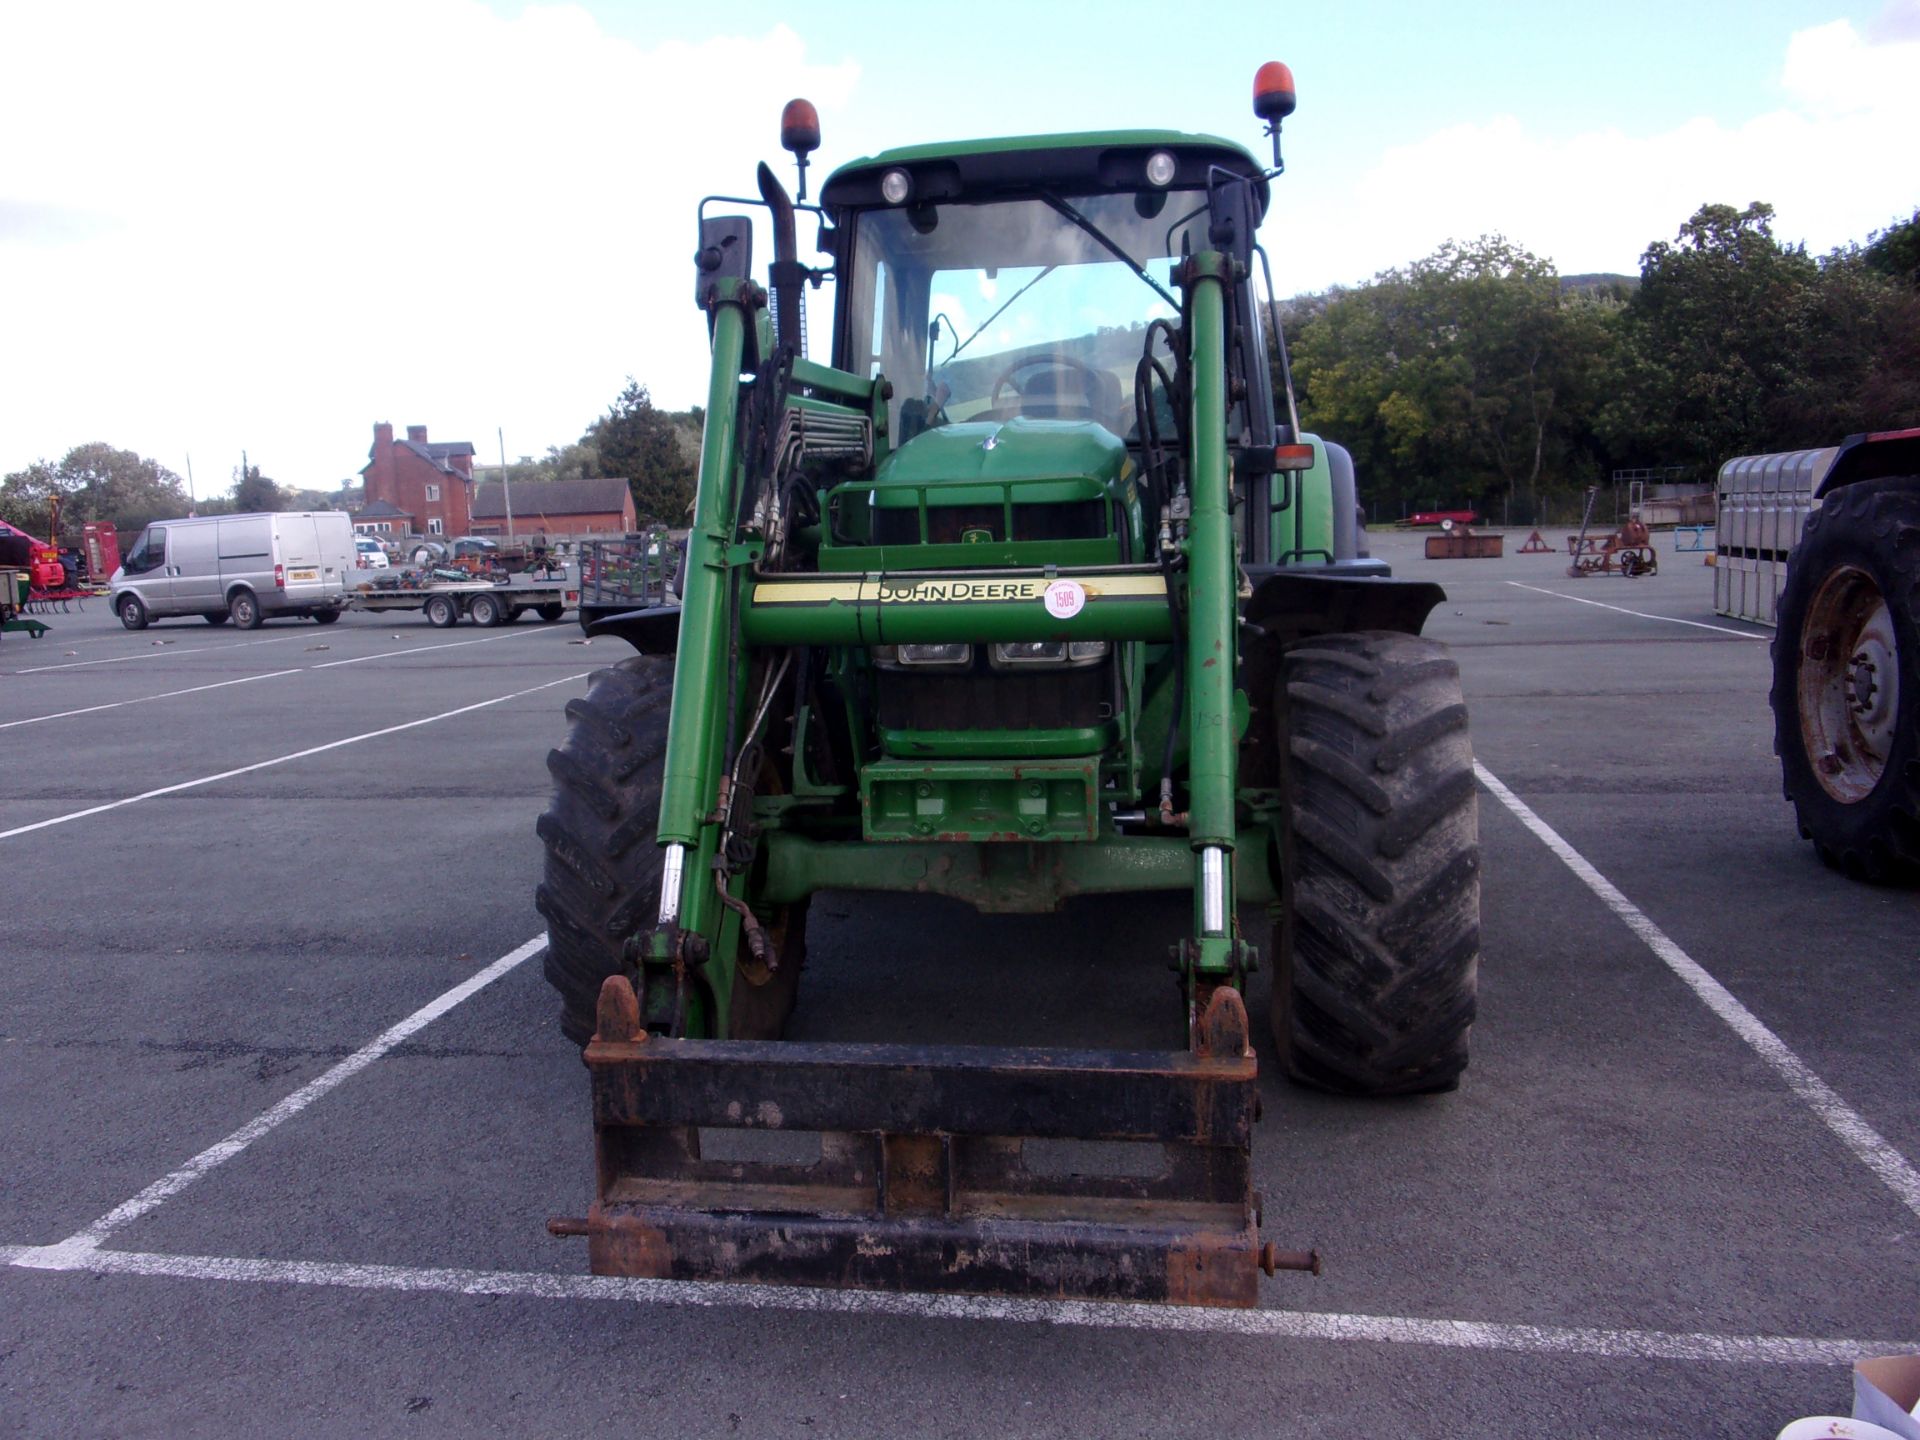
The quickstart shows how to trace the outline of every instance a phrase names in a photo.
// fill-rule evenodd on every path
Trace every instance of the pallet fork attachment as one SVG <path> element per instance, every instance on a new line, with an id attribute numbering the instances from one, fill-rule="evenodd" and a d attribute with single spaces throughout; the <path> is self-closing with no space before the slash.
<path id="1" fill-rule="evenodd" d="M 1259 1275 L 1282 1268 L 1318 1270 L 1318 1257 L 1261 1244 L 1248 1155 L 1259 1097 L 1243 1002 L 1231 988 L 1214 992 L 1194 1053 L 661 1039 L 645 1032 L 631 984 L 612 976 L 601 990 L 598 1031 L 582 1056 L 592 1075 L 598 1178 L 589 1216 L 549 1222 L 554 1235 L 585 1235 L 596 1275 L 1244 1307 L 1255 1304 Z"/>

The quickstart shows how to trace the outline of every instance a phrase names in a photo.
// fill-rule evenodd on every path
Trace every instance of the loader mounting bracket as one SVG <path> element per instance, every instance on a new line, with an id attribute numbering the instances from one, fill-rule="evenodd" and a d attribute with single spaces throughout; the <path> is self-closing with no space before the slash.
<path id="1" fill-rule="evenodd" d="M 1243 1002 L 1233 990 L 1216 992 L 1197 1052 L 1072 1051 L 1012 1048 L 675 1040 L 647 1035 L 628 981 L 614 976 L 601 992 L 600 1029 L 583 1054 L 592 1077 L 599 1185 L 587 1218 L 551 1222 L 554 1234 L 587 1236 L 596 1275 L 1251 1307 L 1260 1271 L 1309 1266 L 1259 1241 L 1248 1154 L 1259 1097 Z"/>

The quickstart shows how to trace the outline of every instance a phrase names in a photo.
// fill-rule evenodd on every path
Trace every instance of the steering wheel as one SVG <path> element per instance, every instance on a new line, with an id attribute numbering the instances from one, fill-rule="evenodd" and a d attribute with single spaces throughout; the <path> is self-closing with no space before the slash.
<path id="1" fill-rule="evenodd" d="M 1101 372 L 1081 361 L 1063 354 L 1057 354 L 1017 360 L 1000 373 L 993 383 L 988 406 L 989 413 L 999 412 L 1002 391 L 1011 386 L 1023 402 L 1028 398 L 1025 386 L 1014 383 L 1015 377 L 1031 372 L 1036 375 L 1052 371 L 1071 372 L 1077 377 L 1082 397 L 1082 407 L 1089 418 L 1093 415 L 1102 391 Z M 1056 410 L 1063 408 L 1056 392 L 1053 403 Z M 1057 414 L 1053 416 L 1035 418 L 1063 418 Z"/>

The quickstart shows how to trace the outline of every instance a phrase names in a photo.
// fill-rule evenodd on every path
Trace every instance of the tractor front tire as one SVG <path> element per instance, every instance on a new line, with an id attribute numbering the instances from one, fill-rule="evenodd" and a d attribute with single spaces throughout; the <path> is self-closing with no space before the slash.
<path id="1" fill-rule="evenodd" d="M 1784 793 L 1795 809 L 1799 827 L 1826 865 L 1873 884 L 1920 882 L 1920 476 L 1858 481 L 1830 493 L 1810 517 L 1792 555 L 1777 614 L 1771 699 Z"/>
<path id="2" fill-rule="evenodd" d="M 607 977 L 626 972 L 624 942 L 653 919 L 658 902 L 663 856 L 655 839 L 673 674 L 672 661 L 663 657 L 635 656 L 591 675 L 588 694 L 565 705 L 572 727 L 564 746 L 549 753 L 547 764 L 554 781 L 553 800 L 536 825 L 546 853 L 543 879 L 536 891 L 536 907 L 549 923 L 544 973 L 561 997 L 561 1030 L 568 1039 L 583 1046 L 593 1033 L 599 988 Z"/>
<path id="3" fill-rule="evenodd" d="M 1284 652 L 1275 696 L 1286 821 L 1281 837 L 1282 905 L 1274 939 L 1271 1027 L 1285 1072 L 1303 1086 L 1345 1095 L 1388 1096 L 1452 1090 L 1466 1067 L 1478 987 L 1480 862 L 1472 755 L 1457 666 L 1439 643 L 1397 632 L 1361 632 L 1304 639 Z"/>

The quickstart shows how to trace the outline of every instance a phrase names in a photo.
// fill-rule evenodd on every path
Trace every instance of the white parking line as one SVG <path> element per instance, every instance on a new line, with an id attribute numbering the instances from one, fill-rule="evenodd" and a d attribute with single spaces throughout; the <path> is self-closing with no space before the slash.
<path id="1" fill-rule="evenodd" d="M 580 672 L 528 688 L 419 719 L 355 735 L 211 775 L 158 788 L 106 803 L 0 832 L 0 841 L 135 804 L 147 800 L 203 786 L 365 741 L 401 732 L 496 705 L 550 688 L 585 678 L 590 672 Z"/>
<path id="2" fill-rule="evenodd" d="M 1733 629 L 1728 627 L 1674 617 L 1656 615 L 1511 580 L 1506 580 L 1506 584 L 1529 591 L 1636 617 L 1718 632 L 1749 640 L 1768 641 L 1772 636 Z"/>
<path id="3" fill-rule="evenodd" d="M 437 650 L 545 634 L 565 633 L 563 627 L 554 626 L 537 629 L 524 629 L 507 634 L 418 646 L 316 664 L 308 668 L 318 670 L 379 660 Z"/>
<path id="4" fill-rule="evenodd" d="M 53 719 L 65 718 L 185 695 L 228 686 L 247 683 L 253 680 L 272 678 L 376 660 L 387 659 L 427 651 L 515 638 L 521 636 L 556 632 L 525 630 L 517 634 L 485 637 L 478 639 L 411 647 L 401 650 L 383 652 L 342 660 L 297 667 L 200 686 L 45 715 L 0 723 L 0 730 L 38 723 Z"/>
<path id="5" fill-rule="evenodd" d="M 1732 1335 L 1504 1324 L 1490 1322 L 1290 1310 L 1227 1310 L 1098 1302 L 891 1293 L 538 1273 L 156 1254 L 72 1247 L 0 1247 L 0 1263 L 39 1270 L 148 1276 L 201 1281 L 280 1284 L 379 1291 L 628 1303 L 814 1314 L 869 1315 L 952 1321 L 986 1321 L 1262 1339 L 1386 1344 L 1631 1360 L 1705 1361 L 1724 1364 L 1844 1365 L 1867 1355 L 1909 1352 L 1920 1348 L 1917 1341 Z"/>
<path id="6" fill-rule="evenodd" d="M 52 1249 L 62 1252 L 93 1249 L 116 1231 L 147 1214 L 209 1172 L 218 1167 L 407 1040 L 411 1036 L 545 948 L 546 935 L 535 936 L 429 1002 L 254 1119 Z"/>
<path id="7" fill-rule="evenodd" d="M 22 675 L 132 661 L 142 659 L 222 651 L 261 645 L 285 643 L 311 637 L 311 632 L 205 647 L 171 648 L 171 642 L 153 642 L 149 648 L 132 654 L 89 660 L 25 668 L 4 673 L 12 675 Z"/>
<path id="8" fill-rule="evenodd" d="M 76 716 L 242 684 L 254 681 L 299 673 L 306 667 L 296 667 L 291 669 L 269 672 L 158 694 L 0 723 L 0 730 L 40 723 L 50 720 Z"/>
<path id="9" fill-rule="evenodd" d="M 1785 1043 L 1667 935 L 1548 824 L 1477 760 L 1474 769 L 1481 783 L 1542 842 L 1651 949 L 1656 956 L 1781 1077 L 1826 1127 L 1861 1161 L 1881 1179 L 1910 1211 L 1920 1216 L 1920 1172 L 1818 1076 Z"/>

